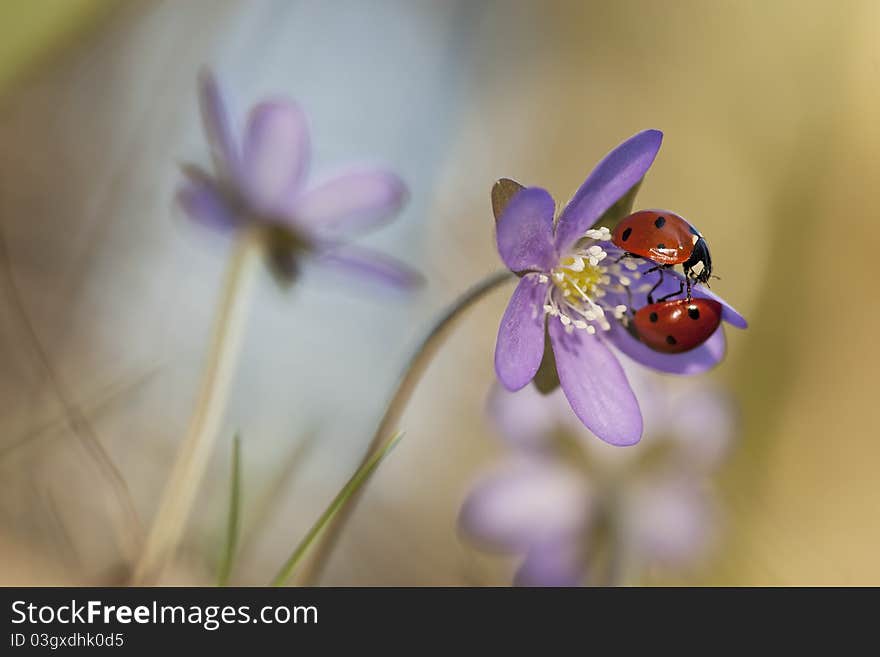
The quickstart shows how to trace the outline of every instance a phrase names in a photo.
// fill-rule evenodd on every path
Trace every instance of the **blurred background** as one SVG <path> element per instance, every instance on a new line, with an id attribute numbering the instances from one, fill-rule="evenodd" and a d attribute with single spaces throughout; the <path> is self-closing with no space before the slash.
<path id="1" fill-rule="evenodd" d="M 472 282 L 499 268 L 488 190 L 501 175 L 549 188 L 560 201 L 567 199 L 605 152 L 638 129 L 660 128 L 666 141 L 635 205 L 671 208 L 695 222 L 710 241 L 720 280 L 712 287 L 750 319 L 749 331 L 728 330 L 728 357 L 708 378 L 728 389 L 740 408 L 740 440 L 718 479 L 727 522 L 711 559 L 674 582 L 735 585 L 880 584 L 880 490 L 875 473 L 880 451 L 876 414 L 879 311 L 872 251 L 880 241 L 875 194 L 880 175 L 880 3 L 764 0 L 586 1 L 214 1 L 7 0 L 0 4 L 0 356 L 0 581 L 4 584 L 119 584 L 154 510 L 193 405 L 230 243 L 184 221 L 172 202 L 180 161 L 208 162 L 194 95 L 197 70 L 209 63 L 223 79 L 238 118 L 262 96 L 283 93 L 297 98 L 311 116 L 316 170 L 352 161 L 388 162 L 408 180 L 412 199 L 398 221 L 364 241 L 423 269 L 430 283 L 414 300 L 392 301 L 313 276 L 286 293 L 261 274 L 229 413 L 169 583 L 211 583 L 224 532 L 232 434 L 240 429 L 243 441 L 244 537 L 232 584 L 264 584 L 357 465 L 404 360 L 433 317 Z M 468 315 L 430 367 L 403 420 L 406 437 L 373 479 L 321 581 L 333 585 L 502 585 L 510 582 L 510 563 L 481 554 L 459 536 L 455 516 L 471 484 L 502 452 L 483 417 L 497 326 L 510 292 L 497 291 Z"/>

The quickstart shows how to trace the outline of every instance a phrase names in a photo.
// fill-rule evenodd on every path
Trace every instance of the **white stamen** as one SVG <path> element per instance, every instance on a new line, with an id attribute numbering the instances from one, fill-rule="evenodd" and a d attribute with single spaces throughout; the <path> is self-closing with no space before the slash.
<path id="1" fill-rule="evenodd" d="M 538 276 L 537 281 L 554 283 L 546 288 L 543 310 L 546 315 L 558 318 L 567 333 L 585 329 L 590 334 L 611 330 L 611 321 L 628 322 L 628 305 L 619 302 L 628 292 L 628 286 L 640 276 L 638 269 L 640 260 L 631 258 L 620 259 L 621 250 L 609 245 L 610 251 L 605 250 L 604 245 L 582 241 L 573 251 L 565 255 L 554 269 Z M 606 228 L 586 230 L 585 237 L 594 240 L 610 240 L 611 232 Z"/>

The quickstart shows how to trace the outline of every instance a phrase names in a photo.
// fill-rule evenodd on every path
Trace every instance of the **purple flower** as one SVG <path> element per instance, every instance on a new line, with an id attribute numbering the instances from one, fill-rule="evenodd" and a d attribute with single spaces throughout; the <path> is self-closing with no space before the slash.
<path id="1" fill-rule="evenodd" d="M 597 437 L 616 445 L 631 445 L 639 441 L 643 426 L 639 405 L 612 346 L 635 361 L 659 371 L 681 374 L 696 374 L 717 365 L 725 352 L 725 336 L 720 328 L 707 342 L 688 352 L 673 354 L 655 352 L 633 337 L 626 328 L 627 310 L 643 306 L 654 281 L 649 281 L 651 262 L 621 257 L 623 252 L 611 243 L 609 228 L 596 226 L 604 213 L 641 182 L 660 148 L 663 133 L 649 129 L 630 138 L 607 155 L 592 172 L 554 222 L 555 204 L 548 191 L 537 187 L 523 189 L 512 196 L 497 219 L 497 247 L 507 267 L 522 277 L 501 320 L 495 351 L 495 369 L 500 382 L 511 392 L 521 389 L 534 379 L 545 360 L 545 338 L 549 336 L 558 380 L 574 413 Z M 693 296 L 716 299 L 723 305 L 723 320 L 743 329 L 747 322 L 728 304 L 702 287 L 696 287 Z M 681 276 L 667 274 L 655 297 L 676 291 Z"/>
<path id="2" fill-rule="evenodd" d="M 298 104 L 285 98 L 262 101 L 251 109 L 242 136 L 238 139 L 216 78 L 206 70 L 200 77 L 200 102 L 205 133 L 211 148 L 214 171 L 213 175 L 196 166 L 186 165 L 183 169 L 186 179 L 177 194 L 178 202 L 192 219 L 218 229 L 230 231 L 253 225 L 263 229 L 273 271 L 289 282 L 297 272 L 300 256 L 309 254 L 320 263 L 349 271 L 354 275 L 371 278 L 393 287 L 408 289 L 421 282 L 420 276 L 410 268 L 385 256 L 345 243 L 344 237 L 374 228 L 390 220 L 401 208 L 407 197 L 406 187 L 399 177 L 388 171 L 368 167 L 355 168 L 310 185 L 306 185 L 310 156 L 310 141 L 306 117 Z"/>
<path id="3" fill-rule="evenodd" d="M 484 548 L 524 557 L 515 579 L 518 585 L 555 586 L 608 582 L 602 571 L 615 570 L 615 578 L 633 578 L 654 567 L 683 568 L 698 561 L 711 545 L 718 519 L 708 476 L 724 461 L 732 441 L 733 421 L 727 398 L 714 389 L 673 380 L 666 385 L 635 372 L 632 378 L 642 400 L 647 430 L 645 439 L 638 445 L 624 450 L 597 441 L 572 413 L 559 390 L 544 396 L 531 386 L 513 394 L 497 386 L 489 398 L 489 415 L 502 438 L 512 449 L 512 457 L 475 484 L 462 506 L 459 523 L 466 536 Z"/>

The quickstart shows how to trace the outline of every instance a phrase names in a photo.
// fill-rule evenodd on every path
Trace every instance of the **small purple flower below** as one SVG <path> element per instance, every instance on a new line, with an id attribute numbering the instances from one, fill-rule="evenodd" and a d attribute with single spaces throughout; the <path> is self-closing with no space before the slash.
<path id="1" fill-rule="evenodd" d="M 345 237 L 379 226 L 393 218 L 406 201 L 407 192 L 403 181 L 395 173 L 375 168 L 355 168 L 311 185 L 306 185 L 310 156 L 310 141 L 306 117 L 298 104 L 285 98 L 261 102 L 251 109 L 241 139 L 237 136 L 217 80 L 206 70 L 200 77 L 200 103 L 204 128 L 212 153 L 213 175 L 193 164 L 182 167 L 186 179 L 177 194 L 177 200 L 190 218 L 217 229 L 232 231 L 251 226 L 262 228 L 273 270 L 285 282 L 291 281 L 297 273 L 301 256 L 309 255 L 322 264 L 347 271 L 358 277 L 372 279 L 395 288 L 410 289 L 421 283 L 420 274 L 389 257 L 347 244 Z"/>
<path id="2" fill-rule="evenodd" d="M 622 258 L 623 252 L 611 242 L 609 228 L 597 225 L 606 211 L 637 188 L 659 151 L 663 133 L 648 129 L 632 137 L 610 152 L 587 178 L 555 221 L 555 203 L 547 191 L 538 187 L 520 189 L 505 204 L 497 220 L 497 247 L 505 266 L 522 277 L 501 320 L 495 351 L 495 369 L 500 382 L 511 392 L 521 389 L 534 379 L 547 360 L 545 341 L 549 338 L 558 381 L 574 413 L 598 438 L 616 445 L 632 445 L 640 439 L 643 426 L 639 405 L 613 348 L 641 364 L 660 371 L 679 374 L 696 374 L 710 369 L 723 358 L 726 338 L 721 327 L 704 343 L 691 351 L 678 354 L 659 353 L 648 348 L 626 330 L 630 311 L 646 305 L 652 264 L 641 259 Z M 702 287 L 696 287 L 693 296 L 717 299 L 723 306 L 722 319 L 739 328 L 746 328 L 745 320 L 731 306 Z M 676 291 L 680 276 L 669 273 L 654 295 L 658 298 Z"/>
<path id="3" fill-rule="evenodd" d="M 492 551 L 520 555 L 523 559 L 514 581 L 525 586 L 575 586 L 585 584 L 615 584 L 637 581 L 647 572 L 693 566 L 708 553 L 719 523 L 709 476 L 724 461 L 732 441 L 734 424 L 728 399 L 714 388 L 700 387 L 679 379 L 661 382 L 645 373 L 631 377 L 639 393 L 648 430 L 641 444 L 623 450 L 595 440 L 571 412 L 560 390 L 544 396 L 531 386 L 513 394 L 497 386 L 489 397 L 489 414 L 499 434 L 512 449 L 511 459 L 476 483 L 463 504 L 459 520 L 463 533 L 478 545 Z"/>

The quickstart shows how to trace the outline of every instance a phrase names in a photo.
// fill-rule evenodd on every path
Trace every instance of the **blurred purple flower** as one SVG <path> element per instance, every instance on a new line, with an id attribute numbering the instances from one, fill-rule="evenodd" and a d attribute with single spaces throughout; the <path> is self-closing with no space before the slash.
<path id="1" fill-rule="evenodd" d="M 610 554 L 617 567 L 631 577 L 652 566 L 682 568 L 698 560 L 711 544 L 718 519 L 708 476 L 723 462 L 732 441 L 734 421 L 728 399 L 714 388 L 697 387 L 680 380 L 664 385 L 644 374 L 631 377 L 639 394 L 648 430 L 641 444 L 623 450 L 597 441 L 568 409 L 565 398 L 558 390 L 544 397 L 532 386 L 515 393 L 496 387 L 489 398 L 489 415 L 499 434 L 513 450 L 512 457 L 498 469 L 479 480 L 462 505 L 459 522 L 465 535 L 486 549 L 524 556 L 515 580 L 518 585 L 555 586 L 607 581 L 595 569 L 597 557 Z"/>
<path id="2" fill-rule="evenodd" d="M 587 178 L 554 222 L 555 204 L 548 191 L 536 187 L 522 189 L 508 201 L 497 221 L 497 247 L 505 266 L 522 277 L 500 323 L 495 354 L 495 369 L 500 382 L 510 391 L 520 390 L 535 378 L 545 357 L 545 336 L 549 336 L 558 379 L 574 413 L 600 439 L 616 445 L 629 445 L 639 441 L 643 425 L 638 402 L 610 345 L 642 364 L 660 371 L 682 374 L 702 373 L 719 362 L 725 351 L 725 336 L 720 328 L 705 344 L 681 354 L 656 353 L 634 338 L 625 327 L 627 309 L 645 306 L 651 284 L 642 279 L 652 263 L 627 258 L 620 260 L 623 252 L 611 243 L 609 229 L 595 226 L 604 213 L 641 181 L 658 153 L 663 133 L 649 129 L 632 137 L 610 152 Z M 723 320 L 744 329 L 746 320 L 725 302 L 700 286 L 692 294 L 718 300 L 723 306 Z M 668 274 L 656 296 L 674 292 L 680 277 Z"/>
<path id="3" fill-rule="evenodd" d="M 293 100 L 281 99 L 263 101 L 251 109 L 241 139 L 237 137 L 217 80 L 206 70 L 200 77 L 199 97 L 205 134 L 211 148 L 214 171 L 213 175 L 194 165 L 183 166 L 186 179 L 177 194 L 178 201 L 190 218 L 214 228 L 229 232 L 252 225 L 263 227 L 271 263 L 275 272 L 288 282 L 296 275 L 301 255 L 309 254 L 322 264 L 346 270 L 360 277 L 367 277 L 397 288 L 410 289 L 421 281 L 420 274 L 386 256 L 346 244 L 344 237 L 377 227 L 393 218 L 406 201 L 407 191 L 404 182 L 394 173 L 376 168 L 357 168 L 313 184 L 306 185 L 310 156 L 310 139 L 305 114 Z"/>

